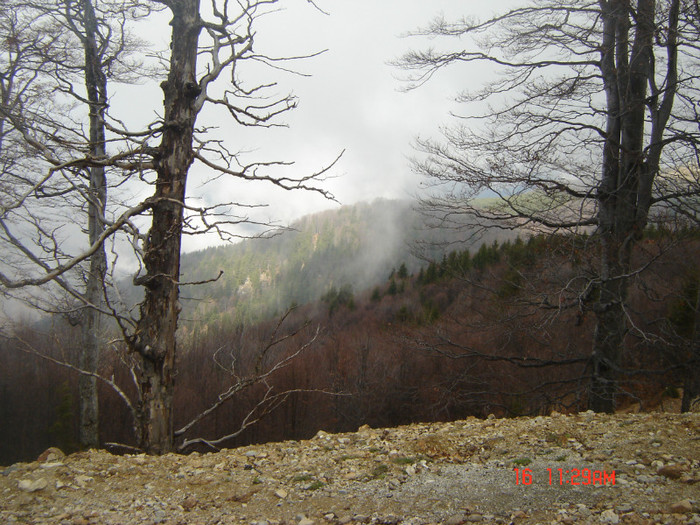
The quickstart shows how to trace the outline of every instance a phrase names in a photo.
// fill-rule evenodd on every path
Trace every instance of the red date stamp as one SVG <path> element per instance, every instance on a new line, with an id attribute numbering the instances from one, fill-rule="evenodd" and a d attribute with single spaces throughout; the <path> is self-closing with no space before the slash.
<path id="1" fill-rule="evenodd" d="M 608 472 L 604 470 L 592 470 L 588 468 L 578 469 L 579 468 L 565 469 L 559 468 L 557 469 L 547 468 L 549 485 L 615 485 L 615 471 Z M 530 485 L 533 483 L 532 469 L 528 468 L 514 468 L 516 476 L 516 485 Z"/>

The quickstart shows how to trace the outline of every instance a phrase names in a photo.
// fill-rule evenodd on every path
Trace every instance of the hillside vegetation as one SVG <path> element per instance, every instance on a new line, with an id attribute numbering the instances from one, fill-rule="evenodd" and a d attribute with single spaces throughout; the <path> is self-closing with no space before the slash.
<path id="1" fill-rule="evenodd" d="M 486 242 L 470 249 L 459 247 L 429 263 L 410 258 L 407 246 L 382 244 L 371 255 L 361 252 L 376 232 L 353 235 L 353 225 L 379 215 L 375 207 L 362 205 L 305 219 L 293 242 L 281 237 L 195 253 L 186 264 L 203 276 L 216 268 L 219 254 L 236 253 L 242 274 L 233 292 L 217 292 L 226 280 L 206 285 L 217 294 L 191 303 L 194 320 L 181 325 L 175 410 L 177 429 L 219 401 L 221 406 L 180 436 L 183 451 L 201 451 L 260 442 L 307 438 L 319 431 L 349 432 L 365 424 L 376 427 L 494 415 L 505 417 L 579 411 L 586 406 L 589 381 L 592 326 L 590 279 L 595 275 L 591 261 L 598 249 L 595 236 L 530 236 Z M 650 230 L 634 253 L 635 264 L 646 269 L 636 276 L 628 307 L 632 329 L 626 341 L 618 409 L 645 410 L 683 395 L 696 376 L 693 359 L 700 243 L 696 230 Z M 69 452 L 75 447 L 76 380 L 71 371 L 26 355 L 7 344 L 0 353 L 0 420 L 0 464 L 34 457 L 52 443 Z M 70 361 L 77 356 L 76 328 L 56 320 L 53 330 L 40 333 L 33 325 L 18 330 L 24 339 L 51 356 Z M 127 409 L 113 391 L 103 385 L 101 396 L 103 441 L 133 444 Z M 303 302 L 285 314 L 283 301 L 264 303 L 263 297 L 272 298 L 283 274 L 292 283 L 296 274 L 307 286 L 297 292 L 320 300 Z M 101 374 L 129 388 L 129 376 L 120 360 L 129 358 L 107 347 L 101 362 Z M 262 320 L 255 322 L 236 321 L 236 312 L 250 296 L 266 306 L 254 313 Z M 232 385 L 262 369 L 275 369 L 264 381 L 232 390 Z M 408 214 L 409 207 L 392 206 Z M 25 395 L 29 384 L 35 395 Z M 372 260 L 376 272 L 368 272 Z"/>
<path id="2" fill-rule="evenodd" d="M 417 271 L 426 259 L 441 259 L 447 244 L 469 248 L 473 243 L 461 242 L 455 234 L 425 227 L 424 219 L 415 209 L 415 201 L 378 199 L 370 203 L 360 203 L 307 216 L 290 225 L 289 229 L 271 238 L 247 239 L 235 245 L 226 245 L 186 254 L 182 262 L 182 282 L 199 282 L 216 277 L 223 270 L 221 277 L 214 282 L 186 288 L 183 293 L 184 318 L 205 323 L 222 322 L 228 325 L 262 320 L 282 313 L 292 305 L 301 305 L 317 300 L 332 288 L 350 288 L 357 293 L 385 281 L 392 269 L 404 263 L 410 272 Z M 495 232 L 486 239 L 494 239 Z M 420 241 L 424 248 L 417 248 Z"/>

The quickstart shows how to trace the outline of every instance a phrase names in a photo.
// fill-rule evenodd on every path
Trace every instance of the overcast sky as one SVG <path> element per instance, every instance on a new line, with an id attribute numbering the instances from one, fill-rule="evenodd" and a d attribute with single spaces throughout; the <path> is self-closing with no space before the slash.
<path id="1" fill-rule="evenodd" d="M 388 63 L 411 49 L 424 49 L 436 43 L 423 38 L 401 38 L 408 32 L 424 26 L 438 15 L 454 20 L 464 16 L 485 16 L 516 0 L 471 1 L 461 0 L 315 0 L 329 15 L 318 12 L 305 0 L 283 0 L 284 11 L 265 17 L 258 26 L 256 48 L 273 56 L 304 55 L 327 49 L 322 55 L 298 64 L 298 70 L 311 75 L 307 78 L 279 73 L 280 92 L 292 91 L 299 99 L 299 108 L 285 116 L 287 128 L 258 130 L 240 127 L 215 112 L 202 112 L 197 126 L 220 126 L 210 136 L 224 140 L 232 151 L 248 151 L 244 161 L 295 161 L 286 174 L 305 176 L 329 164 L 341 151 L 346 150 L 324 187 L 335 195 L 341 205 L 379 198 L 408 198 L 416 195 L 420 179 L 410 171 L 411 144 L 417 136 L 436 136 L 441 125 L 450 123 L 449 112 L 458 109 L 453 100 L 460 90 L 477 87 L 487 72 L 447 70 L 420 89 L 406 93 L 400 78 L 402 73 Z M 203 185 L 213 175 L 195 164 L 188 180 L 188 196 L 193 203 L 201 202 L 211 204 L 229 201 L 269 205 L 254 215 L 255 219 L 286 225 L 303 215 L 339 206 L 313 193 L 276 191 L 268 184 L 253 184 L 222 178 Z M 137 130 L 162 116 L 162 93 L 159 79 L 130 86 L 110 85 L 110 112 Z M 141 35 L 157 49 L 167 49 L 170 37 L 169 17 L 162 15 L 147 19 Z M 216 237 L 185 237 L 183 249 L 189 251 L 221 243 Z M 136 267 L 125 245 L 125 256 L 119 255 L 123 271 L 132 272 Z M 123 186 L 118 190 L 128 195 L 131 189 Z M 145 196 L 130 195 L 130 202 Z M 459 40 L 450 43 L 458 49 Z"/>
<path id="2" fill-rule="evenodd" d="M 279 73 L 280 92 L 291 91 L 299 98 L 299 108 L 283 117 L 289 128 L 269 130 L 243 129 L 213 113 L 202 113 L 197 124 L 218 124 L 217 137 L 223 137 L 234 150 L 250 151 L 245 160 L 286 160 L 296 162 L 287 174 L 303 175 L 317 171 L 345 150 L 343 157 L 331 173 L 335 177 L 324 185 L 343 205 L 376 198 L 406 198 L 416 195 L 420 179 L 410 171 L 411 142 L 418 136 L 436 136 L 440 126 L 449 122 L 449 111 L 457 109 L 453 99 L 460 89 L 478 86 L 479 76 L 454 69 L 446 71 L 418 90 L 403 92 L 402 72 L 387 63 L 411 49 L 421 49 L 437 44 L 424 38 L 401 38 L 404 34 L 425 25 L 439 14 L 451 19 L 467 16 L 484 16 L 505 4 L 505 0 L 488 2 L 443 0 L 316 0 L 329 16 L 316 11 L 306 0 L 287 0 L 281 3 L 286 9 L 263 18 L 258 26 L 257 49 L 278 56 L 301 55 L 327 49 L 323 55 L 296 64 L 297 69 L 312 76 L 302 77 Z M 275 220 L 285 224 L 303 215 L 338 205 L 313 194 L 276 191 L 268 185 L 232 182 L 220 179 L 203 187 L 196 177 L 207 175 L 196 167 L 188 189 L 189 196 L 209 204 L 225 200 L 270 205 L 258 218 Z M 125 91 L 128 97 L 113 101 L 113 107 L 125 102 L 149 118 L 163 96 L 156 84 Z M 163 23 L 160 32 L 150 23 L 148 36 L 158 46 L 167 42 L 169 28 Z M 216 240 L 199 238 L 186 240 L 185 249 L 189 250 L 212 244 Z"/>

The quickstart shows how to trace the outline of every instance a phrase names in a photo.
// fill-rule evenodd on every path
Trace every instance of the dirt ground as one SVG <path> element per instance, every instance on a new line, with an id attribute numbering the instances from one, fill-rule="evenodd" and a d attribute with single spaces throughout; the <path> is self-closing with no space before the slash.
<path id="1" fill-rule="evenodd" d="M 318 433 L 313 439 L 244 447 L 208 454 L 150 456 L 140 455 L 115 456 L 103 451 L 89 451 L 66 456 L 52 448 L 35 462 L 0 467 L 0 524 L 212 524 L 247 523 L 255 525 L 393 524 L 464 523 L 680 523 L 700 525 L 700 414 L 675 414 L 661 413 L 600 415 L 588 412 L 570 416 L 556 414 L 546 417 L 480 420 L 473 418 L 458 422 L 421 424 L 385 429 L 360 428 L 356 433 L 336 434 Z"/>

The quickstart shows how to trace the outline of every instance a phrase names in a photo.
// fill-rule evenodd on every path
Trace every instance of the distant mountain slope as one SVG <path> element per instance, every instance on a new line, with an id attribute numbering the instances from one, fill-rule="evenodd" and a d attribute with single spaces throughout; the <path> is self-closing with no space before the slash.
<path id="1" fill-rule="evenodd" d="M 234 245 L 217 247 L 187 254 L 182 259 L 182 281 L 188 282 L 212 279 L 223 269 L 222 277 L 217 282 L 183 288 L 183 318 L 204 321 L 249 322 L 282 312 L 292 304 L 303 304 L 317 299 L 332 287 L 350 286 L 355 291 L 366 289 L 386 280 L 391 270 L 404 263 L 410 271 L 417 270 L 421 262 L 412 252 L 417 239 L 437 242 L 446 240 L 444 232 L 424 229 L 422 216 L 414 210 L 415 202 L 407 200 L 380 200 L 369 203 L 361 203 L 307 216 L 292 224 L 292 230 L 270 239 L 250 239 Z M 442 257 L 440 249 L 436 247 L 429 256 Z"/>

